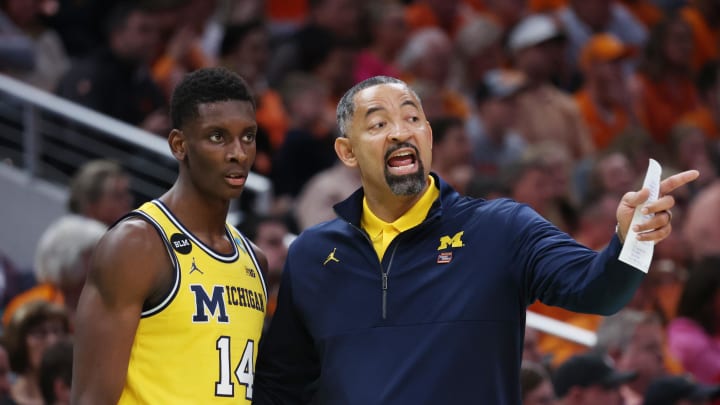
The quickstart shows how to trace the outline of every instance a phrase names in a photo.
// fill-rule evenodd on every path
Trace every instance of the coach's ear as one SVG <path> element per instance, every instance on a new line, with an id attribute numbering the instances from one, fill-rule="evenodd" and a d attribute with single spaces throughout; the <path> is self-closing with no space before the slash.
<path id="1" fill-rule="evenodd" d="M 186 146 L 184 133 L 180 130 L 174 128 L 170 133 L 168 137 L 168 143 L 171 151 L 175 158 L 179 161 L 183 161 L 186 156 Z"/>
<path id="2" fill-rule="evenodd" d="M 346 166 L 351 167 L 357 167 L 357 160 L 352 147 L 350 140 L 346 137 L 338 137 L 335 141 L 335 150 L 338 157 Z"/>

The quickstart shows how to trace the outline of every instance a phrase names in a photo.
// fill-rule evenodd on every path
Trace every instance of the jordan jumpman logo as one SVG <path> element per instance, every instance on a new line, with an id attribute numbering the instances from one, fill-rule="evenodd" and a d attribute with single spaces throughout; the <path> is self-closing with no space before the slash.
<path id="1" fill-rule="evenodd" d="M 333 250 L 328 256 L 324 262 L 323 265 L 324 266 L 331 261 L 339 262 L 339 260 L 335 257 L 335 253 L 337 248 L 334 248 Z"/>
<path id="2" fill-rule="evenodd" d="M 195 271 L 197 271 L 202 274 L 204 274 L 204 272 L 197 267 L 195 261 L 194 257 L 193 256 L 191 268 L 189 274 L 191 274 Z"/>

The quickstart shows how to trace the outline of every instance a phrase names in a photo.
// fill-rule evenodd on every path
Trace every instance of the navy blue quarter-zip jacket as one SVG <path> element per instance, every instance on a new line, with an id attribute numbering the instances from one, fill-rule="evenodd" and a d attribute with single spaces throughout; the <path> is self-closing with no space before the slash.
<path id="1" fill-rule="evenodd" d="M 307 403 L 332 405 L 407 404 L 520 404 L 519 380 L 526 307 L 537 300 L 574 311 L 608 315 L 620 310 L 631 298 L 645 274 L 617 260 L 621 245 L 616 235 L 600 254 L 580 245 L 525 205 L 506 199 L 487 201 L 463 197 L 436 176 L 440 194 L 423 223 L 395 237 L 380 262 L 368 236 L 360 227 L 363 193 L 361 189 L 335 207 L 338 218 L 304 231 L 291 246 L 283 275 L 276 313 L 259 349 L 254 386 L 254 404 L 286 404 Z"/>

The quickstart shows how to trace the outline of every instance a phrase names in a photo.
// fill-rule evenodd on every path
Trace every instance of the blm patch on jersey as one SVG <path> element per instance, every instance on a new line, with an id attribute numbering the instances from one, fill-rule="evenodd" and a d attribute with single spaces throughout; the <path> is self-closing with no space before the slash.
<path id="1" fill-rule="evenodd" d="M 171 236 L 170 242 L 174 250 L 181 254 L 189 254 L 192 249 L 192 245 L 188 237 L 181 233 L 176 233 Z"/>

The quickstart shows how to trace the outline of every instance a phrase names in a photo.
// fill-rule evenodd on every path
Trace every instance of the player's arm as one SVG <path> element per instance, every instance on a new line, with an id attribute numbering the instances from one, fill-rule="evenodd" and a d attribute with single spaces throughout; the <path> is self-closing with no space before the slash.
<path id="1" fill-rule="evenodd" d="M 158 294 L 171 276 L 171 264 L 165 248 L 156 230 L 148 223 L 140 219 L 130 219 L 119 224 L 108 232 L 100 241 L 94 252 L 90 270 L 78 304 L 76 319 L 74 361 L 72 385 L 72 403 L 76 405 L 91 405 L 116 404 L 119 399 L 125 382 L 130 353 L 144 303 Z"/>

